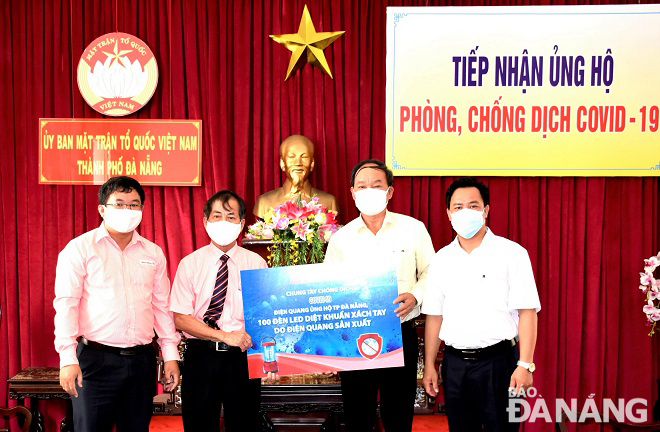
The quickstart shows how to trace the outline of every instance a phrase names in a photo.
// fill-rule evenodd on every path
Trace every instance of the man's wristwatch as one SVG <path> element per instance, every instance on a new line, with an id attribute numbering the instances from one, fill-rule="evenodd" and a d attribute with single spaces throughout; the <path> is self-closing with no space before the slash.
<path id="1" fill-rule="evenodd" d="M 528 362 L 519 361 L 518 360 L 517 365 L 522 367 L 526 369 L 531 373 L 533 373 L 535 370 L 535 364 L 532 362 L 528 363 Z"/>

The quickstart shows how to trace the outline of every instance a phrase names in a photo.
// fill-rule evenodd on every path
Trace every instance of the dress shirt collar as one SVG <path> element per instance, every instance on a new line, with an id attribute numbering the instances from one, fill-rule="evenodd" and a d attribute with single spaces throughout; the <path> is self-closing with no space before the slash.
<path id="1" fill-rule="evenodd" d="M 226 254 L 230 259 L 234 260 L 235 255 L 238 251 L 238 245 L 236 244 L 226 253 L 221 250 L 211 242 L 208 249 L 209 255 L 213 263 L 217 264 L 222 256 Z"/>
<path id="2" fill-rule="evenodd" d="M 100 240 L 106 237 L 114 242 L 114 241 L 107 230 L 103 221 L 100 226 L 97 230 L 95 238 L 96 243 L 100 242 Z M 139 241 L 142 242 L 143 238 L 138 233 L 136 229 L 133 232 L 132 238 L 129 244 L 135 244 Z"/>
<path id="3" fill-rule="evenodd" d="M 394 222 L 394 214 L 386 210 L 385 217 L 382 225 L 379 231 L 380 232 L 386 225 L 393 224 Z M 363 229 L 369 230 L 369 229 L 366 225 L 361 215 L 357 217 L 358 223 L 357 232 L 364 230 Z"/>
<path id="4" fill-rule="evenodd" d="M 471 252 L 473 252 L 479 249 L 487 248 L 493 242 L 495 235 L 491 230 L 491 229 L 487 227 L 485 235 L 480 245 Z M 460 245 L 458 236 L 456 236 L 454 240 L 451 244 L 455 248 L 466 253 Z"/>

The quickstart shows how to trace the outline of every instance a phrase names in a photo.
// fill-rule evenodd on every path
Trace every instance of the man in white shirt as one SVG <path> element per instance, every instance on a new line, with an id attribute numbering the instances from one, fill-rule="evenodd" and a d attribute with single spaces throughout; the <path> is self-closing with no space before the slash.
<path id="1" fill-rule="evenodd" d="M 257 254 L 237 245 L 237 239 L 244 226 L 246 210 L 244 201 L 232 191 L 224 190 L 211 197 L 205 205 L 203 223 L 212 242 L 181 259 L 173 285 L 170 301 L 176 327 L 184 332 L 187 337 L 187 348 L 184 356 L 182 390 L 184 430 L 188 432 L 219 432 L 221 403 L 224 408 L 224 423 L 226 432 L 239 432 L 258 431 L 260 422 L 260 379 L 249 379 L 246 350 L 253 345 L 250 336 L 245 331 L 240 271 L 267 267 L 265 260 Z"/>
<path id="2" fill-rule="evenodd" d="M 393 175 L 390 169 L 379 160 L 372 159 L 360 162 L 353 169 L 351 177 L 351 193 L 361 215 L 349 223 L 332 236 L 326 254 L 325 262 L 353 263 L 379 268 L 396 267 L 399 296 L 391 301 L 399 306 L 394 310 L 401 322 L 405 366 L 401 367 L 347 372 L 340 373 L 344 411 L 347 431 L 365 432 L 373 430 L 376 418 L 378 395 L 380 391 L 380 413 L 386 431 L 410 431 L 412 427 L 417 380 L 418 342 L 413 322 L 418 315 L 423 300 L 427 269 L 434 252 L 431 239 L 423 223 L 410 217 L 387 211 L 387 205 L 393 194 Z"/>
<path id="3" fill-rule="evenodd" d="M 535 366 L 533 358 L 537 334 L 537 312 L 541 309 L 530 260 L 526 250 L 516 243 L 494 234 L 485 225 L 490 209 L 488 187 L 473 178 L 463 178 L 453 182 L 446 194 L 447 214 L 457 235 L 456 239 L 437 253 L 430 264 L 425 301 L 421 312 L 426 313 L 424 387 L 432 397 L 438 393 L 438 378 L 435 362 L 441 339 L 446 343 L 442 367 L 442 375 L 449 426 L 452 432 L 495 431 L 515 431 L 519 429 L 519 422 L 509 422 L 508 401 L 511 392 L 519 393 L 532 385 Z"/>

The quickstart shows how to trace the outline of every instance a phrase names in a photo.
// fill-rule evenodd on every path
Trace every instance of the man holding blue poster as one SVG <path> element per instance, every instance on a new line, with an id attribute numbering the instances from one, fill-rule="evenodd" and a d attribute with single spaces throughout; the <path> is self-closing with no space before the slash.
<path id="1" fill-rule="evenodd" d="M 411 431 L 414 411 L 414 403 L 417 384 L 418 337 L 412 321 L 419 315 L 423 298 L 428 266 L 435 252 L 431 239 L 423 223 L 410 217 L 387 211 L 387 205 L 393 194 L 393 175 L 390 169 L 379 160 L 372 159 L 360 162 L 353 168 L 351 176 L 351 193 L 361 214 L 341 229 L 331 238 L 324 262 L 339 263 L 358 263 L 376 268 L 391 266 L 396 268 L 399 296 L 392 299 L 392 304 L 398 304 L 395 311 L 401 322 L 405 366 L 399 367 L 344 372 L 340 372 L 343 401 L 347 431 L 372 431 L 376 420 L 378 396 L 380 391 L 381 418 L 386 431 Z"/>
<path id="2" fill-rule="evenodd" d="M 244 201 L 232 191 L 224 190 L 212 196 L 205 205 L 203 223 L 212 242 L 187 256 L 180 262 L 172 288 L 171 305 L 176 326 L 187 335 L 187 348 L 184 356 L 182 389 L 184 430 L 189 432 L 208 431 L 219 431 L 220 421 L 220 404 L 224 406 L 225 431 L 259 431 L 260 379 L 249 379 L 246 351 L 252 344 L 251 338 L 245 331 L 240 271 L 267 267 L 266 262 L 260 256 L 237 245 L 237 239 L 244 226 L 246 210 Z"/>

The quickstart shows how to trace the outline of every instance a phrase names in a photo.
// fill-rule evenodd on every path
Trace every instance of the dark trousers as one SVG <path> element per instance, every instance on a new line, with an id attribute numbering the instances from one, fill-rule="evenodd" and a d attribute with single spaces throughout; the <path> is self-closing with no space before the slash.
<path id="1" fill-rule="evenodd" d="M 380 412 L 384 428 L 388 432 L 410 432 L 412 428 L 417 382 L 418 342 L 417 333 L 411 320 L 402 324 L 402 336 L 405 366 L 401 367 L 344 372 L 340 373 L 344 412 L 347 432 L 367 432 L 373 430 L 377 414 L 378 394 L 380 390 Z"/>
<path id="2" fill-rule="evenodd" d="M 187 432 L 218 432 L 220 428 L 220 418 L 221 404 L 224 409 L 224 424 L 226 432 L 241 432 L 258 431 L 260 423 L 260 379 L 249 379 L 246 353 L 239 350 L 223 351 L 218 352 L 189 340 L 185 354 L 182 375 L 182 409 L 184 429 Z"/>
<path id="3" fill-rule="evenodd" d="M 74 428 L 76 432 L 110 432 L 115 424 L 117 432 L 148 432 L 153 409 L 153 398 L 156 394 L 157 374 L 156 354 L 154 349 L 149 349 L 130 356 L 125 356 L 115 353 L 100 351 L 79 343 L 77 350 L 78 359 L 83 375 L 83 387 L 77 387 L 78 397 L 72 397 Z"/>
<path id="4" fill-rule="evenodd" d="M 487 358 L 476 360 L 466 360 L 445 350 L 441 371 L 442 376 L 449 427 L 451 432 L 473 432 L 477 431 L 496 432 L 510 432 L 519 430 L 519 423 L 508 421 L 509 415 L 507 408 L 509 404 L 509 388 L 511 376 L 516 367 L 518 355 L 517 347 L 512 347 Z"/>

